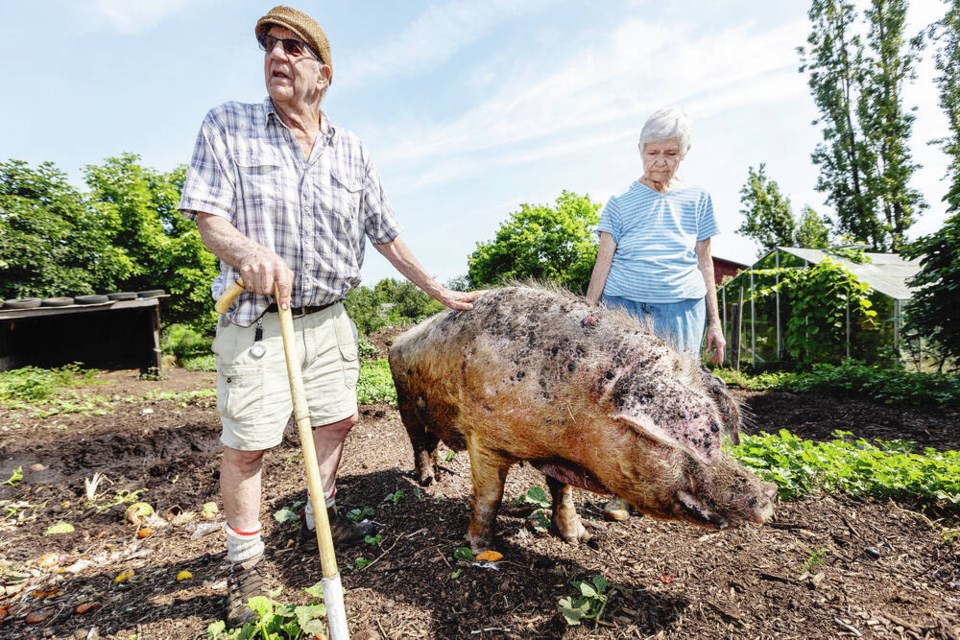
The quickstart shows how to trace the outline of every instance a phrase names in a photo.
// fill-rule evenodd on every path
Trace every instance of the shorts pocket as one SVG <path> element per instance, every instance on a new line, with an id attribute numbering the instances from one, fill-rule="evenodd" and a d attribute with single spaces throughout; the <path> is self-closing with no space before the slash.
<path id="1" fill-rule="evenodd" d="M 259 367 L 246 365 L 223 367 L 218 378 L 217 387 L 217 408 L 223 418 L 235 423 L 254 424 L 263 411 L 263 392 L 262 388 L 263 372 Z"/>
<path id="2" fill-rule="evenodd" d="M 360 369 L 358 347 L 358 334 L 354 323 L 344 310 L 337 318 L 335 323 L 338 345 L 343 365 L 344 379 L 347 388 L 352 389 L 356 387 Z"/>

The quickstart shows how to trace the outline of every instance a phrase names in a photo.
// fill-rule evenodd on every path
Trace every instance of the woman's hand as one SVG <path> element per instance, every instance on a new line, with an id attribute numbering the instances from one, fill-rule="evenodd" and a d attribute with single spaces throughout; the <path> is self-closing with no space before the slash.
<path id="1" fill-rule="evenodd" d="M 710 323 L 707 329 L 705 351 L 711 354 L 711 362 L 715 364 L 719 364 L 723 362 L 726 342 L 721 328 L 718 323 Z"/>

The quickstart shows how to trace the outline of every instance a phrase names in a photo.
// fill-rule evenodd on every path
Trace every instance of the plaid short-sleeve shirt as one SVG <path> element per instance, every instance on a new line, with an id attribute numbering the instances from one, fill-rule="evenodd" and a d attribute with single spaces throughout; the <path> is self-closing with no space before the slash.
<path id="1" fill-rule="evenodd" d="M 293 135 L 281 121 L 269 97 L 261 104 L 226 103 L 210 111 L 202 123 L 186 178 L 179 207 L 183 214 L 195 220 L 197 211 L 225 218 L 244 235 L 277 253 L 295 273 L 291 304 L 296 307 L 327 304 L 338 300 L 359 283 L 366 237 L 376 244 L 388 243 L 399 235 L 399 226 L 367 150 L 356 134 L 331 124 L 324 113 L 321 118 L 321 129 L 309 159 L 305 161 Z M 273 299 L 244 292 L 228 314 L 233 322 L 247 327 L 261 315 Z M 240 276 L 238 270 L 221 261 L 221 270 L 211 289 L 215 298 L 220 296 L 227 284 Z"/>

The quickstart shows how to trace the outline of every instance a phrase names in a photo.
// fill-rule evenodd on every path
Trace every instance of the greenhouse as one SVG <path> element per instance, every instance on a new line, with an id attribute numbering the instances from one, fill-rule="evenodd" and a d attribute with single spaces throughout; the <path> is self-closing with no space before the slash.
<path id="1" fill-rule="evenodd" d="M 837 359 L 852 358 L 867 362 L 891 364 L 902 360 L 903 338 L 903 306 L 912 297 L 908 281 L 920 270 L 920 261 L 910 261 L 896 254 L 870 253 L 840 249 L 835 252 L 802 248 L 777 247 L 762 257 L 749 269 L 740 273 L 720 286 L 718 292 L 722 320 L 731 364 L 736 367 L 745 364 L 755 368 L 790 364 L 795 358 L 788 347 L 786 333 L 790 327 L 802 326 L 803 319 L 792 318 L 790 295 L 783 291 L 780 282 L 789 270 L 808 268 L 827 262 L 841 266 L 867 287 L 868 306 L 876 314 L 864 322 L 849 306 L 829 332 L 806 337 L 823 341 L 824 352 L 836 355 Z M 816 295 L 844 298 L 845 294 L 826 288 Z"/>

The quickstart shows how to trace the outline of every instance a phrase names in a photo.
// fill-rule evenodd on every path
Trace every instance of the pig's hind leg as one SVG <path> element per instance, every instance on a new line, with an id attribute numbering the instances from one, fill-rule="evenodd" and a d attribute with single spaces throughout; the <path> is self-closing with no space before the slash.
<path id="1" fill-rule="evenodd" d="M 437 468 L 439 461 L 440 438 L 427 430 L 427 426 L 421 421 L 417 411 L 404 411 L 401 405 L 400 412 L 400 418 L 407 429 L 407 434 L 410 438 L 410 443 L 413 447 L 413 463 L 417 473 L 417 480 L 421 485 L 426 486 L 433 483 L 437 476 Z"/>
<path id="2" fill-rule="evenodd" d="M 572 497 L 573 487 L 547 475 L 546 480 L 552 499 L 552 522 L 561 538 L 570 543 L 588 542 L 592 536 L 583 525 L 578 515 Z"/>
<path id="3" fill-rule="evenodd" d="M 419 483 L 425 487 L 435 481 L 438 462 L 440 438 L 429 430 L 427 424 L 423 419 L 422 413 L 403 390 L 401 385 L 397 385 L 398 395 L 398 406 L 402 421 L 405 427 L 413 449 L 416 475 Z"/>

